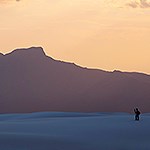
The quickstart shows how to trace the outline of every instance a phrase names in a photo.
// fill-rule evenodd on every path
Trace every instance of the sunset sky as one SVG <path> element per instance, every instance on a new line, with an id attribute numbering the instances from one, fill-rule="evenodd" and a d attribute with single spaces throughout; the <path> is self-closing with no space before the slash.
<path id="1" fill-rule="evenodd" d="M 79 65 L 91 68 L 98 68 L 106 70 L 112 70 L 133 71 L 144 72 L 150 74 L 150 0 L 0 0 L 0 52 L 5 54 L 17 48 L 36 46 L 42 46 L 45 50 L 46 54 L 54 58 L 75 63 Z"/>

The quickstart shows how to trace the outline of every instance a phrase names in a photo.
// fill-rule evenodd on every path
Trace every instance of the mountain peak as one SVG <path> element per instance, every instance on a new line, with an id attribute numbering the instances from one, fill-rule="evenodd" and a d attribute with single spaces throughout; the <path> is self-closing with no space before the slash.
<path id="1" fill-rule="evenodd" d="M 43 56 L 44 55 L 45 57 L 45 53 L 42 47 L 31 47 L 29 48 L 16 49 L 14 50 L 10 53 L 6 55 L 23 55 L 26 56 L 24 55 L 32 56 L 30 55 L 37 56 Z"/>
<path id="2" fill-rule="evenodd" d="M 38 57 L 45 56 L 45 53 L 42 47 L 32 47 L 28 48 L 22 48 L 16 49 L 9 53 L 4 56 L 14 56 L 14 55 L 18 57 L 19 56 L 31 56 L 29 57 L 33 56 L 34 57 Z"/>
<path id="3" fill-rule="evenodd" d="M 113 73 L 124 73 L 122 71 L 118 70 L 114 70 Z"/>

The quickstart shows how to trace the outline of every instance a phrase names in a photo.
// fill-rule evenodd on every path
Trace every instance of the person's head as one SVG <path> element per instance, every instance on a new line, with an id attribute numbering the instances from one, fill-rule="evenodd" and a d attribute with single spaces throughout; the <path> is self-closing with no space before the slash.
<path id="1" fill-rule="evenodd" d="M 136 108 L 136 111 L 138 111 L 138 108 Z"/>

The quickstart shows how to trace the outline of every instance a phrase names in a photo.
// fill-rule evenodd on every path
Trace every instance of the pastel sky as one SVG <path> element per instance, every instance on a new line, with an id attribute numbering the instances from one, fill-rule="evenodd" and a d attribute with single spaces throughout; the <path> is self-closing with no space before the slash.
<path id="1" fill-rule="evenodd" d="M 134 71 L 149 73 L 150 75 L 150 0 L 0 0 L 0 52 L 5 53 L 9 52 L 17 48 L 35 46 L 42 46 L 47 54 L 48 55 L 56 59 L 73 62 L 82 66 L 93 68 L 98 68 L 106 70 L 111 70 Z"/>

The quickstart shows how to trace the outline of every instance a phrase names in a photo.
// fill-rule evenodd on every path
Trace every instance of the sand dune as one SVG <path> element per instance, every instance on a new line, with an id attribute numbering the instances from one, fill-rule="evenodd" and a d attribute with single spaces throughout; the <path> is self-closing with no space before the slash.
<path id="1" fill-rule="evenodd" d="M 0 115 L 0 149 L 5 150 L 60 150 L 130 150 L 146 150 L 150 149 L 150 128 L 149 130 L 150 122 L 150 114 L 144 114 L 139 122 L 134 121 L 132 115 L 125 113 L 74 113 L 48 112 L 43 113 L 21 114 L 14 114 Z"/>

